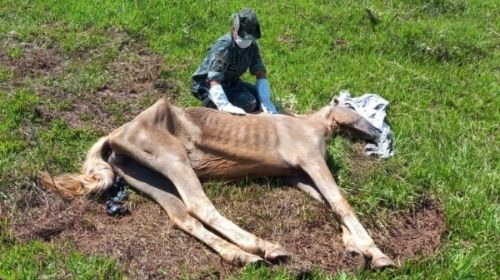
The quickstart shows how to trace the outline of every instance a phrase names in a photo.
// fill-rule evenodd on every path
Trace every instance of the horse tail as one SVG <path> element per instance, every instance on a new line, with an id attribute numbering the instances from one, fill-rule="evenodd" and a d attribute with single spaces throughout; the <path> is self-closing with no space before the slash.
<path id="1" fill-rule="evenodd" d="M 108 135 L 98 140 L 90 149 L 87 154 L 81 169 L 80 174 L 66 174 L 54 177 L 45 172 L 41 172 L 39 176 L 39 183 L 44 187 L 55 191 L 64 196 L 70 197 L 74 197 L 93 194 L 100 194 L 113 184 L 115 176 L 113 171 L 111 165 L 107 163 L 104 157 L 111 149 L 109 145 Z"/>

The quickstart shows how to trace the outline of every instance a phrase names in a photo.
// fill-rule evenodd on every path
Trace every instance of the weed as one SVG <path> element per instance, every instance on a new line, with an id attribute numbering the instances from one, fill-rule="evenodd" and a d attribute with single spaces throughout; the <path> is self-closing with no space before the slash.
<path id="1" fill-rule="evenodd" d="M 80 279 L 121 279 L 120 275 L 121 271 L 117 267 L 115 261 L 91 256 L 86 256 L 74 251 L 72 248 L 64 248 L 58 249 L 51 245 L 43 243 L 39 241 L 35 241 L 25 245 L 17 244 L 5 247 L 4 243 L 0 244 L 0 249 L 2 249 L 2 254 L 0 257 L 0 278 L 5 279 L 62 278 L 72 278 L 77 277 Z"/>
<path id="2" fill-rule="evenodd" d="M 9 48 L 6 52 L 8 56 L 12 59 L 18 59 L 22 57 L 23 53 L 23 52 L 22 48 L 18 47 L 12 47 L 14 48 Z"/>
<path id="3" fill-rule="evenodd" d="M 1 65 L 0 66 L 0 83 L 3 83 L 8 81 L 12 79 L 13 79 L 14 75 L 13 71 L 8 68 Z"/>

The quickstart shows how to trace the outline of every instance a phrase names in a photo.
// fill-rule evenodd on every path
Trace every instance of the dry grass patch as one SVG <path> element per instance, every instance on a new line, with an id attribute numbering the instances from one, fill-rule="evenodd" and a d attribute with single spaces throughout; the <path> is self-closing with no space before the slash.
<path id="1" fill-rule="evenodd" d="M 180 278 L 187 272 L 192 278 L 223 277 L 238 272 L 240 268 L 227 264 L 215 253 L 192 237 L 175 228 L 159 206 L 134 194 L 129 203 L 131 214 L 120 218 L 111 217 L 105 214 L 104 205 L 96 201 L 84 199 L 65 200 L 56 195 L 34 188 L 23 192 L 17 204 L 21 206 L 13 221 L 16 237 L 20 240 L 40 239 L 53 242 L 73 241 L 78 249 L 86 253 L 116 257 L 132 278 Z M 234 190 L 213 199 L 215 205 L 225 215 L 246 229 L 263 238 L 282 244 L 292 255 L 290 260 L 274 268 L 285 267 L 299 274 L 319 268 L 329 272 L 352 271 L 362 268 L 365 262 L 361 256 L 351 256 L 346 253 L 341 241 L 340 230 L 327 207 L 309 198 L 297 190 L 288 188 L 269 188 L 252 185 Z M 361 219 L 376 241 L 386 253 L 400 263 L 432 254 L 440 245 L 446 230 L 441 204 L 434 200 L 427 200 L 418 204 L 412 209 L 396 213 L 390 213 L 384 221 Z M 252 192 L 257 195 L 245 196 L 245 192 Z"/>
<path id="2" fill-rule="evenodd" d="M 94 49 L 88 49 L 77 55 L 70 56 L 61 51 L 57 45 L 47 38 L 41 38 L 29 43 L 17 41 L 14 35 L 0 41 L 0 43 L 7 46 L 0 51 L 0 64 L 6 69 L 14 73 L 13 77 L 0 85 L 0 89 L 8 90 L 20 87 L 30 89 L 40 97 L 41 105 L 37 107 L 37 112 L 41 118 L 47 121 L 62 119 L 72 128 L 83 128 L 90 127 L 104 132 L 108 132 L 134 117 L 145 108 L 160 98 L 165 98 L 174 103 L 179 95 L 179 88 L 174 81 L 161 78 L 161 74 L 164 63 L 163 58 L 146 47 L 136 42 L 127 35 L 113 31 L 108 31 L 108 36 L 113 39 Z"/>

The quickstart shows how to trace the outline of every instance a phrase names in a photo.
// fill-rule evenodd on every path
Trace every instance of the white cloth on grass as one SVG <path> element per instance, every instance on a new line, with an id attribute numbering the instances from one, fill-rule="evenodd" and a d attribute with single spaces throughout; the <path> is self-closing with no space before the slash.
<path id="1" fill-rule="evenodd" d="M 365 146 L 365 150 L 368 155 L 375 154 L 382 158 L 388 158 L 394 155 L 392 144 L 392 135 L 390 127 L 385 120 L 386 116 L 386 110 L 389 102 L 383 98 L 375 94 L 365 94 L 359 97 L 353 98 L 348 91 L 343 90 L 336 99 L 339 105 L 349 107 L 353 109 L 367 120 L 381 132 L 379 136 L 375 141 L 375 143 L 370 143 Z"/>

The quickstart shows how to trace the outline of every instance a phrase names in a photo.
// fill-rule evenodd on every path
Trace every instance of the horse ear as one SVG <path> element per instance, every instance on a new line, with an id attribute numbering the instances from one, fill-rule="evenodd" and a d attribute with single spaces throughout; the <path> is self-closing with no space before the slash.
<path id="1" fill-rule="evenodd" d="M 357 139 L 374 140 L 379 137 L 380 131 L 358 113 L 352 109 L 347 107 L 335 106 L 333 111 L 333 115 L 334 119 L 340 126 L 342 132 L 345 132 L 354 138 Z"/>
<path id="2" fill-rule="evenodd" d="M 330 102 L 329 105 L 332 106 L 337 106 L 339 103 L 338 99 L 336 98 L 338 97 L 334 97 Z"/>

